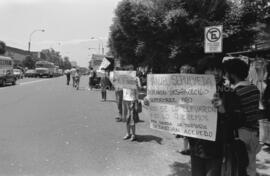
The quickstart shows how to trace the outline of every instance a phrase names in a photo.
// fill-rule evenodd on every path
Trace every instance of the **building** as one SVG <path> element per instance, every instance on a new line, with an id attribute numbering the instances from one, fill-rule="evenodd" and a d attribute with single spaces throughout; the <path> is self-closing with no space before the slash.
<path id="1" fill-rule="evenodd" d="M 33 52 L 29 53 L 28 51 L 13 47 L 7 46 L 6 47 L 6 51 L 5 55 L 11 57 L 14 61 L 15 66 L 22 66 L 22 63 L 25 58 L 30 55 L 31 55 L 35 58 L 39 58 L 40 56 L 40 52 Z"/>

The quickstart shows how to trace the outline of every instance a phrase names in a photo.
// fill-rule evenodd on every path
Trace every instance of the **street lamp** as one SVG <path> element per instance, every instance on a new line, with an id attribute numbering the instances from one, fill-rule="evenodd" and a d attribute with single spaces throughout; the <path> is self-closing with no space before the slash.
<path id="1" fill-rule="evenodd" d="M 30 33 L 29 37 L 28 50 L 29 54 L 30 53 L 31 43 L 31 39 L 33 34 L 36 32 L 40 31 L 41 32 L 45 32 L 45 30 L 43 29 L 38 29 L 34 30 Z"/>
<path id="2" fill-rule="evenodd" d="M 90 38 L 93 39 L 98 39 L 99 41 L 99 55 L 100 53 L 100 44 L 101 42 L 102 50 L 102 55 L 104 55 L 104 51 L 103 42 L 100 38 L 92 37 Z"/>

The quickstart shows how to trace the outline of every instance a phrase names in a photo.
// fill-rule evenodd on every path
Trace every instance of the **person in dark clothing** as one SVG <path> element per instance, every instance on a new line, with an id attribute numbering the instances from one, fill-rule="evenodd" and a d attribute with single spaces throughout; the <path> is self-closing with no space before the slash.
<path id="1" fill-rule="evenodd" d="M 222 162 L 224 146 L 228 143 L 233 140 L 234 136 L 234 130 L 238 129 L 241 124 L 242 114 L 240 108 L 240 104 L 239 99 L 231 88 L 224 86 L 223 81 L 222 62 L 217 58 L 213 57 L 209 57 L 202 60 L 199 64 L 197 69 L 199 73 L 206 74 L 210 74 L 215 76 L 216 81 L 216 85 L 217 91 L 212 101 L 213 106 L 217 108 L 217 122 L 216 141 L 211 141 L 194 138 L 189 138 L 191 154 L 191 164 L 192 176 L 220 176 L 221 172 Z"/>
<path id="2" fill-rule="evenodd" d="M 96 73 L 91 66 L 89 76 L 89 89 L 92 90 L 95 85 L 94 84 L 94 80 L 96 77 Z"/>
<path id="3" fill-rule="evenodd" d="M 266 89 L 264 90 L 262 98 L 262 102 L 264 107 L 264 118 L 266 118 L 269 122 L 270 120 L 270 64 L 268 64 L 267 67 L 267 73 L 268 71 L 267 79 L 265 81 L 266 85 Z"/>
<path id="4" fill-rule="evenodd" d="M 71 76 L 70 70 L 66 70 L 66 75 L 67 81 L 67 85 L 69 85 L 70 81 L 70 74 Z"/>
<path id="5" fill-rule="evenodd" d="M 104 68 L 101 68 L 101 69 L 104 73 L 104 74 L 101 78 L 100 82 L 101 88 L 101 95 L 102 101 L 106 101 L 107 95 L 106 97 L 107 93 L 106 90 L 107 86 L 106 82 L 107 78 L 106 72 Z"/>
<path id="6" fill-rule="evenodd" d="M 238 58 L 235 58 L 224 62 L 224 66 L 225 74 L 228 79 L 233 86 L 233 88 L 240 100 L 241 108 L 243 112 L 244 119 L 245 121 L 242 127 L 238 130 L 239 135 L 239 139 L 241 139 L 245 143 L 248 154 L 249 162 L 247 169 L 246 169 L 249 176 L 256 176 L 256 154 L 260 151 L 261 147 L 259 140 L 259 125 L 258 120 L 262 119 L 263 115 L 259 108 L 260 97 L 260 93 L 259 89 L 248 81 L 246 81 L 248 74 L 249 70 L 249 66 L 245 62 Z"/>

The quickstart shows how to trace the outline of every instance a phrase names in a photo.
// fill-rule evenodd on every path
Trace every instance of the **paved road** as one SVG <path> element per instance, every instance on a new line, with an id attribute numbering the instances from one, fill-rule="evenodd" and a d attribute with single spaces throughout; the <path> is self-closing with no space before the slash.
<path id="1" fill-rule="evenodd" d="M 148 124 L 144 121 L 138 125 L 139 142 L 122 141 L 125 131 L 125 127 L 123 123 L 117 123 L 114 118 L 117 115 L 116 106 L 114 102 L 114 92 L 109 92 L 109 102 L 100 102 L 100 95 L 99 91 L 87 91 L 87 77 L 82 78 L 82 87 L 77 91 L 70 86 L 66 86 L 64 77 L 51 79 L 28 79 L 20 80 L 16 86 L 4 87 L 0 88 L 0 112 L 1 116 L 0 131 L 0 175 L 6 176 L 27 175 L 35 175 L 39 176 L 52 175 L 61 175 L 65 176 L 72 175 L 81 176 L 88 175 L 110 175 L 114 176 L 141 175 L 153 176 L 160 175 L 172 175 L 178 171 L 174 166 L 179 165 L 181 161 L 188 162 L 187 157 L 177 159 L 181 154 L 175 154 L 176 144 L 170 144 L 165 142 L 173 139 L 171 135 L 163 136 L 163 133 L 149 130 Z M 188 164 L 182 172 L 187 172 L 188 168 Z"/>
<path id="2" fill-rule="evenodd" d="M 109 102 L 100 102 L 100 91 L 87 91 L 87 78 L 83 76 L 80 90 L 77 91 L 70 86 L 66 86 L 64 77 L 49 79 L 26 79 L 20 80 L 16 86 L 1 87 L 0 90 L 0 163 L 0 176 L 103 176 L 190 176 L 190 168 L 189 157 L 183 156 L 175 151 L 181 150 L 181 140 L 176 140 L 172 135 L 165 133 L 149 129 L 148 117 L 146 112 L 141 113 L 141 118 L 144 122 L 139 123 L 137 127 L 138 142 L 123 141 L 122 138 L 125 133 L 125 127 L 123 123 L 117 123 L 114 119 L 117 114 L 116 107 L 114 101 L 114 92 L 109 92 L 108 96 Z M 258 161 L 259 172 L 266 173 L 269 169 L 269 162 L 267 162 L 270 156 L 266 148 L 260 154 Z"/>

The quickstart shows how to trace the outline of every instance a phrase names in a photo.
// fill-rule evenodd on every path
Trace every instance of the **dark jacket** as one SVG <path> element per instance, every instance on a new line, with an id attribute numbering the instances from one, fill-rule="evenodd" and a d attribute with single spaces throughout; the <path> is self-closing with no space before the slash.
<path id="1" fill-rule="evenodd" d="M 243 123 L 243 116 L 240 110 L 240 101 L 238 97 L 232 89 L 224 86 L 225 85 L 219 84 L 217 87 L 217 91 L 222 99 L 224 103 L 225 109 L 226 112 L 222 114 L 218 112 L 217 117 L 217 122 L 216 141 L 210 141 L 201 139 L 189 138 L 190 145 L 191 151 L 191 155 L 203 158 L 221 158 L 222 156 L 223 149 L 225 144 L 231 142 L 234 137 L 234 130 L 239 128 Z"/>

